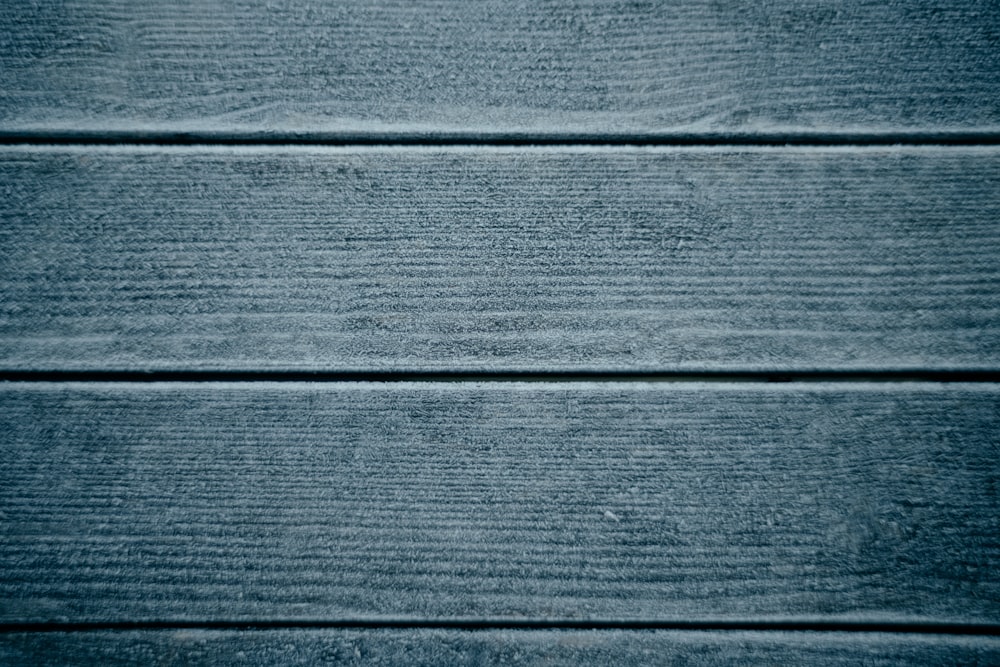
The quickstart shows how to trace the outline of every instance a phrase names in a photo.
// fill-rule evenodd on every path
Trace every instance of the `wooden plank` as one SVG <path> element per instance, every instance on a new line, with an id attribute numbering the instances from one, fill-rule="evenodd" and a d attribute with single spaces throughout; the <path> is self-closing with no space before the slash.
<path id="1" fill-rule="evenodd" d="M 807 6 L 794 0 L 763 3 L 680 1 L 667 3 L 572 0 L 506 2 L 420 1 L 309 3 L 298 0 L 243 0 L 136 3 L 125 0 L 66 0 L 61 2 L 3 3 L 0 16 L 0 128 L 6 131 L 213 131 L 276 134 L 300 132 L 433 134 L 459 132 L 490 135 L 499 133 L 788 132 L 979 129 L 1000 127 L 1000 52 L 997 48 L 1000 13 L 997 3 L 980 0 L 928 0 L 880 3 L 847 0 L 830 7 Z"/>
<path id="2" fill-rule="evenodd" d="M 1000 467 L 1000 384 L 721 384 L 451 383 L 39 384 L 0 385 L 2 539 L 0 547 L 0 622 L 176 619 L 502 618 L 713 619 L 823 618 L 836 620 L 994 622 L 1000 620 L 1000 552 L 997 481 Z"/>
<path id="3" fill-rule="evenodd" d="M 8 666 L 65 665 L 68 657 L 78 664 L 126 665 L 232 665 L 255 664 L 307 665 L 331 664 L 484 665 L 632 665 L 661 664 L 708 665 L 730 664 L 751 665 L 801 664 L 844 665 L 994 664 L 1000 660 L 1000 639 L 993 637 L 954 637 L 880 634 L 856 636 L 835 633 L 683 632 L 655 631 L 574 631 L 320 630 L 245 631 L 181 630 L 153 632 L 108 632 L 24 634 L 0 635 L 0 659 Z"/>
<path id="4" fill-rule="evenodd" d="M 651 370 L 869 368 L 997 368 L 1000 361 L 1000 148 L 768 149 L 134 149 L 82 148 L 8 148 L 0 152 L 0 367 L 10 369 L 142 369 L 511 370 Z"/>

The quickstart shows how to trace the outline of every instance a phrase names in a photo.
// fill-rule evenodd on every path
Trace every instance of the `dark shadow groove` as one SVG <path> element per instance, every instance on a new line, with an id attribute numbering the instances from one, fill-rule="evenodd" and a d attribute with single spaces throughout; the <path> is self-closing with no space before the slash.
<path id="1" fill-rule="evenodd" d="M 253 146 L 418 146 L 478 146 L 482 147 L 523 146 L 738 146 L 753 147 L 811 146 L 872 146 L 907 145 L 949 146 L 1000 145 L 1000 133 L 992 131 L 806 132 L 766 133 L 684 132 L 644 133 L 460 133 L 437 133 L 239 132 L 200 131 L 182 132 L 158 131 L 40 131 L 0 131 L 0 144 L 66 145 Z"/>
<path id="2" fill-rule="evenodd" d="M 179 620 L 91 621 L 65 622 L 0 622 L 0 634 L 21 633 L 59 633 L 119 631 L 231 630 L 238 631 L 305 629 L 429 629 L 479 631 L 500 630 L 646 630 L 689 631 L 819 632 L 882 633 L 934 635 L 1000 636 L 1000 624 L 979 623 L 905 622 L 854 622 L 817 620 L 795 621 L 676 621 L 596 619 L 446 618 L 435 619 L 405 618 L 375 618 L 371 619 L 341 619 Z"/>
<path id="3" fill-rule="evenodd" d="M 0 382 L 120 382 L 124 383 L 199 382 L 368 382 L 391 383 L 414 382 L 494 382 L 499 383 L 522 382 L 555 383 L 586 382 L 699 382 L 742 383 L 838 382 L 855 383 L 909 382 L 938 382 L 989 383 L 1000 382 L 1000 370 L 953 370 L 911 369 L 751 371 L 747 370 L 665 371 L 619 370 L 518 371 L 448 370 L 430 371 L 243 370 L 0 370 Z"/>

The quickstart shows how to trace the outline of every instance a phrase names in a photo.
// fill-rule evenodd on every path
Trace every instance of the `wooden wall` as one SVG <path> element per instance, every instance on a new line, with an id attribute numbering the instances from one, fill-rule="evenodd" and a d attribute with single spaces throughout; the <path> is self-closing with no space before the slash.
<path id="1" fill-rule="evenodd" d="M 41 0 L 0 6 L 0 632 L 0 661 L 10 664 L 790 664 L 990 664 L 1000 660 L 1000 4 L 977 0 L 810 3 L 387 0 L 370 2 Z"/>

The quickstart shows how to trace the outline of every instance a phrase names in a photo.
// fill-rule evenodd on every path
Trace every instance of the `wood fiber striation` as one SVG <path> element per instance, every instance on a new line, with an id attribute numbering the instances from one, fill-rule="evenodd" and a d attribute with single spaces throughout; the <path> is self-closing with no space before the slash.
<path id="1" fill-rule="evenodd" d="M 0 544 L 0 621 L 62 620 L 337 618 L 384 616 L 423 618 L 488 617 L 763 620 L 779 617 L 823 617 L 832 620 L 998 622 L 997 535 L 998 400 L 997 385 L 795 385 L 283 384 L 225 385 L 7 385 L 0 396 L 5 461 L 0 477 L 4 537 Z"/>
<path id="2" fill-rule="evenodd" d="M 1000 163 L 994 148 L 780 149 L 572 149 L 325 149 L 309 150 L 8 148 L 0 152 L 0 289 L 0 366 L 5 370 L 173 370 L 402 372 L 411 371 L 626 371 L 996 370 L 1000 362 L 1000 310 L 994 297 L 1000 287 Z"/>
<path id="3" fill-rule="evenodd" d="M 0 128 L 10 131 L 235 131 L 267 136 L 323 132 L 368 136 L 387 132 L 427 138 L 458 131 L 486 137 L 514 132 L 555 133 L 740 132 L 990 130 L 1000 129 L 1000 51 L 997 47 L 1000 16 L 996 3 L 977 0 L 851 1 L 812 7 L 792 0 L 760 3 L 554 1 L 478 2 L 430 0 L 377 2 L 307 3 L 294 0 L 142 3 L 121 0 L 6 3 L 0 13 Z"/>

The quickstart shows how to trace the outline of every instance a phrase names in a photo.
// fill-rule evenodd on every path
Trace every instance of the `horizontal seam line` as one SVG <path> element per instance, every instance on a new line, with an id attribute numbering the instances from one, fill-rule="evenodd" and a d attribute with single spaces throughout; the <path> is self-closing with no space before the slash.
<path id="1" fill-rule="evenodd" d="M 884 382 L 934 382 L 991 383 L 1000 382 L 1000 370 L 890 370 L 728 371 L 535 371 L 480 371 L 476 370 L 434 371 L 289 371 L 187 370 L 0 370 L 0 382 L 122 382 L 126 383 L 199 382 L 377 382 L 388 383 L 437 382 L 534 382 L 555 383 L 566 382 L 669 382 L 771 383 L 818 382 L 873 383 Z"/>
<path id="2" fill-rule="evenodd" d="M 1000 133 L 971 131 L 941 132 L 851 132 L 729 133 L 648 133 L 627 134 L 605 133 L 505 133 L 487 134 L 465 133 L 418 134 L 398 133 L 278 133 L 176 132 L 0 131 L 0 145 L 23 144 L 90 145 L 153 145 L 176 146 L 216 145 L 239 146 L 400 146 L 480 146 L 484 147 L 515 146 L 772 146 L 876 146 L 895 145 L 958 146 L 1000 146 Z"/>
<path id="3" fill-rule="evenodd" d="M 983 623 L 796 621 L 696 621 L 533 619 L 421 619 L 318 619 L 198 620 L 152 620 L 93 622 L 9 622 L 0 624 L 0 633 L 35 633 L 121 631 L 151 630 L 160 631 L 191 629 L 221 630 L 341 629 L 535 630 L 655 630 L 728 632 L 741 631 L 776 632 L 833 632 L 1000 636 L 1000 624 Z"/>

